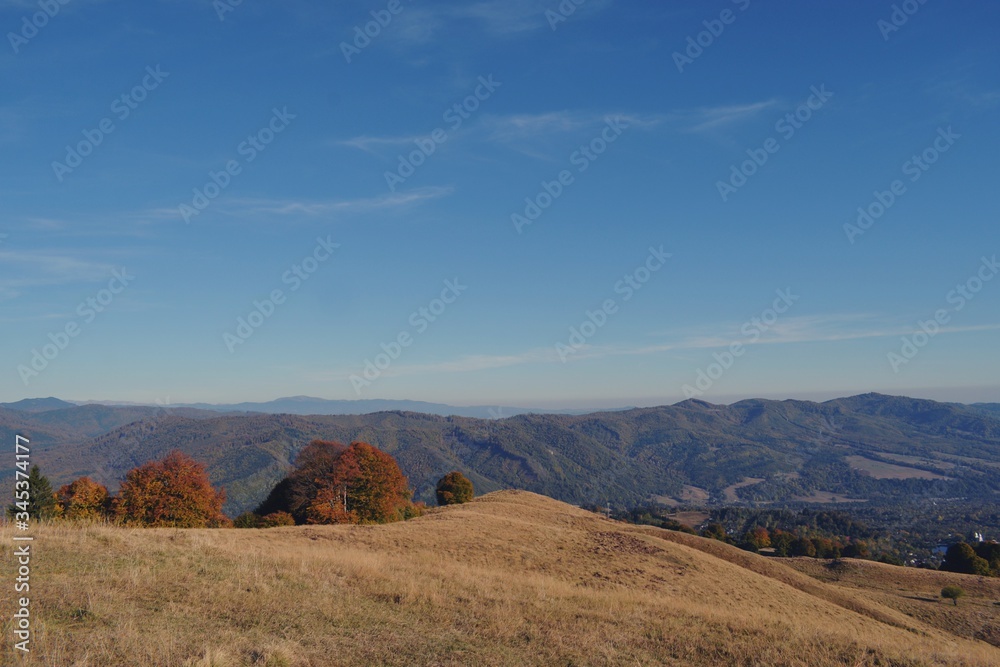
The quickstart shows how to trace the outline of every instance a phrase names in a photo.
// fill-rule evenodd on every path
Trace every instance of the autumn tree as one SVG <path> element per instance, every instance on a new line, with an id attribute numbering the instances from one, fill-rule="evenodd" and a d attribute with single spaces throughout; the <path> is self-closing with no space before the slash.
<path id="1" fill-rule="evenodd" d="M 761 549 L 771 547 L 771 542 L 770 535 L 767 529 L 761 526 L 756 526 L 745 533 L 742 541 L 745 547 L 752 551 L 757 552 Z"/>
<path id="2" fill-rule="evenodd" d="M 842 555 L 843 548 L 840 542 L 824 537 L 817 537 L 812 539 L 816 552 L 816 557 L 821 558 L 840 558 Z"/>
<path id="3" fill-rule="evenodd" d="M 224 491 L 216 491 L 211 484 L 204 466 L 175 449 L 160 461 L 149 462 L 129 472 L 114 503 L 115 515 L 126 522 L 152 527 L 216 527 L 230 524 L 221 509 L 225 499 Z"/>
<path id="4" fill-rule="evenodd" d="M 797 556 L 816 557 L 816 547 L 811 539 L 804 537 L 797 537 L 790 544 L 788 552 L 790 556 Z"/>
<path id="5" fill-rule="evenodd" d="M 861 540 L 853 540 L 842 549 L 842 557 L 862 559 L 869 558 L 871 554 L 870 548 L 866 542 Z"/>
<path id="6" fill-rule="evenodd" d="M 82 477 L 69 484 L 65 485 L 58 490 L 57 497 L 61 510 L 61 517 L 69 519 L 97 519 L 106 516 L 109 508 L 109 495 L 106 487 L 87 477 Z"/>
<path id="7" fill-rule="evenodd" d="M 49 480 L 40 471 L 39 466 L 33 465 L 30 470 L 27 479 L 16 479 L 15 484 L 15 502 L 8 509 L 8 514 L 13 518 L 26 513 L 32 519 L 50 519 L 58 514 L 59 508 Z"/>
<path id="8" fill-rule="evenodd" d="M 453 471 L 442 477 L 438 482 L 436 488 L 436 496 L 438 505 L 441 506 L 466 503 L 472 500 L 474 496 L 474 490 L 472 482 L 461 473 L 457 471 Z"/>
<path id="9" fill-rule="evenodd" d="M 403 519 L 410 502 L 410 493 L 407 480 L 392 456 L 364 442 L 354 442 L 339 456 L 333 473 L 308 508 L 308 522 L 313 523 L 336 523 L 341 522 L 384 523 Z"/>
<path id="10" fill-rule="evenodd" d="M 777 556 L 785 557 L 789 555 L 790 549 L 795 536 L 791 533 L 777 529 L 771 535 L 771 544 L 774 549 Z"/>
<path id="11" fill-rule="evenodd" d="M 353 442 L 349 447 L 334 441 L 314 440 L 304 447 L 295 459 L 295 467 L 287 477 L 277 484 L 268 497 L 256 510 L 258 517 L 278 512 L 286 512 L 292 515 L 296 523 L 381 523 L 418 516 L 423 510 L 411 503 L 407 480 L 393 457 L 364 442 Z"/>
<path id="12" fill-rule="evenodd" d="M 313 503 L 323 488 L 329 486 L 337 471 L 339 457 L 347 449 L 346 445 L 335 441 L 313 440 L 302 449 L 296 457 L 292 471 L 274 487 L 266 499 L 256 508 L 255 513 L 258 517 L 281 511 L 290 513 L 298 524 L 307 523 L 308 506 Z"/>

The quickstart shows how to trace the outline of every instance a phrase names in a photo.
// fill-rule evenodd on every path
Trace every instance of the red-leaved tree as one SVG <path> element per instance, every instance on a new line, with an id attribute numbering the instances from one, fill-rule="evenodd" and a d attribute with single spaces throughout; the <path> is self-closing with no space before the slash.
<path id="1" fill-rule="evenodd" d="M 114 510 L 117 517 L 126 522 L 151 527 L 216 527 L 228 525 L 230 520 L 221 512 L 225 497 L 223 490 L 217 491 L 212 487 L 204 466 L 175 449 L 160 461 L 150 462 L 132 470 L 128 473 L 114 502 Z"/>
<path id="2" fill-rule="evenodd" d="M 306 522 L 311 523 L 383 523 L 404 519 L 409 508 L 411 493 L 406 479 L 393 457 L 364 442 L 354 442 L 337 456 L 332 469 L 317 485 L 317 489 L 306 509 Z M 298 469 L 293 477 L 299 474 Z"/>

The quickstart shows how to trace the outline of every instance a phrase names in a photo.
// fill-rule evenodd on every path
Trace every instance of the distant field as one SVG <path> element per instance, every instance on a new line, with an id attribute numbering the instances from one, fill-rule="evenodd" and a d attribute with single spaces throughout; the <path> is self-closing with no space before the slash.
<path id="1" fill-rule="evenodd" d="M 736 491 L 741 488 L 761 483 L 765 481 L 763 478 L 746 478 L 740 482 L 729 486 L 724 489 L 723 492 L 724 497 L 727 502 L 735 503 L 741 501 Z"/>
<path id="2" fill-rule="evenodd" d="M 866 472 L 877 479 L 905 479 L 948 480 L 948 477 L 928 471 L 877 461 L 860 456 L 854 455 L 844 457 L 849 465 L 854 469 Z"/>
<path id="3" fill-rule="evenodd" d="M 698 536 L 615 522 L 539 495 L 509 491 L 486 495 L 469 504 L 434 510 L 423 518 L 382 526 L 308 526 L 258 530 L 132 530 L 106 526 L 36 526 L 37 559 L 32 561 L 32 616 L 36 637 L 31 654 L 14 658 L 9 640 L 0 649 L 0 664 L 24 667 L 172 667 L 507 666 L 850 667 L 1000 666 L 1000 649 L 965 638 L 966 629 L 941 626 L 948 606 L 929 601 L 941 615 L 916 619 L 879 597 L 899 570 L 883 567 L 873 593 L 865 589 L 863 575 L 851 582 L 823 581 L 789 568 L 782 559 L 767 558 Z M 997 592 L 976 585 L 976 578 L 953 574 L 969 594 L 959 605 L 983 611 Z M 13 527 L 0 526 L 0 563 L 11 566 Z M 12 596 L 0 596 L 0 615 L 11 617 Z M 920 597 L 931 596 L 936 583 L 912 589 Z"/>
<path id="4" fill-rule="evenodd" d="M 666 506 L 674 506 L 687 504 L 698 505 L 707 503 L 710 498 L 710 493 L 705 489 L 694 486 L 685 485 L 679 493 L 675 496 L 655 496 L 654 500 Z"/>
<path id="5" fill-rule="evenodd" d="M 880 456 L 902 463 L 913 465 L 921 465 L 934 467 L 947 470 L 955 469 L 955 464 L 951 462 L 928 458 L 888 453 L 881 453 Z"/>
<path id="6" fill-rule="evenodd" d="M 965 456 L 942 454 L 944 456 L 950 459 L 966 463 L 979 464 L 995 468 L 1000 468 L 1000 463 L 987 460 L 981 458 L 963 457 Z"/>
<path id="7" fill-rule="evenodd" d="M 689 511 L 685 512 L 679 512 L 672 514 L 666 516 L 674 520 L 689 527 L 694 528 L 698 527 L 710 518 L 710 513 L 701 511 Z"/>
<path id="8" fill-rule="evenodd" d="M 808 496 L 796 496 L 791 499 L 799 502 L 822 503 L 842 503 L 849 502 L 853 503 L 860 502 L 867 502 L 867 499 L 848 498 L 841 494 L 836 494 L 825 491 L 816 491 Z"/>

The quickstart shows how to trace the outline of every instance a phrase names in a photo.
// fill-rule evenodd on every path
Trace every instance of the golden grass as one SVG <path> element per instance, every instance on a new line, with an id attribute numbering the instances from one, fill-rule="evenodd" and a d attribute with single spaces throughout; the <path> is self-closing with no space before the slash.
<path id="1" fill-rule="evenodd" d="M 875 562 L 853 560 L 831 561 L 802 558 L 785 560 L 790 566 L 813 577 L 849 591 L 858 598 L 870 600 L 899 611 L 911 617 L 960 637 L 982 640 L 1000 647 L 1000 579 L 911 568 L 900 568 Z M 951 601 L 940 599 L 940 590 L 946 586 L 959 586 L 966 594 L 956 607 Z"/>
<path id="2" fill-rule="evenodd" d="M 764 666 L 879 665 L 1000 665 L 1000 650 L 981 642 L 960 638 L 853 591 L 819 581 L 775 562 L 696 537 L 616 523 L 543 497 L 523 492 L 499 492 L 404 523 L 372 527 L 350 526 L 294 527 L 265 530 L 134 530 L 103 526 L 38 526 L 32 593 L 36 637 L 33 653 L 16 664 L 94 667 L 413 665 L 759 665 Z M 10 528 L 0 529 L 4 571 L 12 572 Z M 9 640 L 3 648 L 4 664 L 13 664 Z M 8 619 L 11 603 L 4 595 L 0 607 Z"/>

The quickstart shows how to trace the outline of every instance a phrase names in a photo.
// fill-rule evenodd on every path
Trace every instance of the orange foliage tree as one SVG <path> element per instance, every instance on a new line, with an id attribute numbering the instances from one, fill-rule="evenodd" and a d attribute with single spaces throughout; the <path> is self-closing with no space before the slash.
<path id="1" fill-rule="evenodd" d="M 407 481 L 393 457 L 364 442 L 354 442 L 348 448 L 338 443 L 314 441 L 298 456 L 296 469 L 289 477 L 288 491 L 291 513 L 302 515 L 305 523 L 383 523 L 403 519 L 411 512 L 410 493 Z"/>
<path id="2" fill-rule="evenodd" d="M 287 509 L 301 524 L 308 520 L 308 509 L 316 500 L 320 494 L 329 495 L 333 492 L 330 487 L 335 485 L 343 475 L 339 472 L 341 456 L 348 447 L 342 443 L 334 441 L 314 440 L 300 451 L 295 460 L 295 470 L 287 477 Z"/>
<path id="3" fill-rule="evenodd" d="M 228 525 L 230 521 L 221 511 L 225 498 L 224 491 L 216 491 L 211 484 L 204 466 L 175 449 L 160 461 L 149 462 L 129 472 L 114 503 L 115 515 L 126 522 L 153 527 L 216 527 Z"/>
<path id="4" fill-rule="evenodd" d="M 57 493 L 58 502 L 61 509 L 61 516 L 68 519 L 96 519 L 105 516 L 109 508 L 109 496 L 107 488 L 87 477 L 82 477 L 60 488 Z"/>

